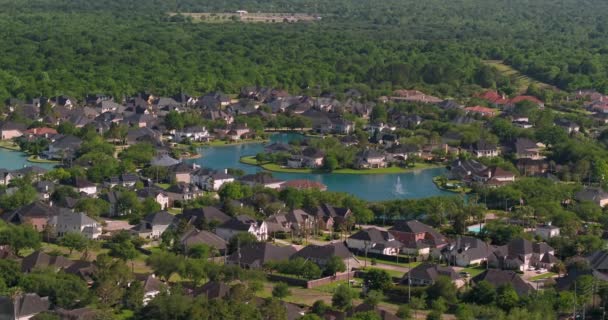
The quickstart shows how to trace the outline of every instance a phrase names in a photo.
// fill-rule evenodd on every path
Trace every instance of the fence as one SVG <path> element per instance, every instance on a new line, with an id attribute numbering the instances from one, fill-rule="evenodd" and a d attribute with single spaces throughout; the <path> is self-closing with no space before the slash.
<path id="1" fill-rule="evenodd" d="M 313 280 L 308 280 L 295 278 L 278 274 L 267 274 L 267 278 L 272 281 L 284 282 L 290 285 L 297 286 L 301 286 L 305 288 L 310 289 L 332 283 L 338 281 L 347 280 L 355 278 L 356 272 L 352 271 L 336 274 L 335 276 L 331 276 Z"/>

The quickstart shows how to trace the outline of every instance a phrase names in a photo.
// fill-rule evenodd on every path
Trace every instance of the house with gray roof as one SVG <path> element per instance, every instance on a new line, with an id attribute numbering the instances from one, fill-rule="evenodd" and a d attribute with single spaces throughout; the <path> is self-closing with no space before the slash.
<path id="1" fill-rule="evenodd" d="M 479 265 L 487 261 L 489 257 L 493 254 L 495 247 L 475 237 L 463 236 L 458 236 L 442 250 L 442 255 L 447 258 L 450 263 L 457 266 L 464 267 L 472 265 Z"/>
<path id="2" fill-rule="evenodd" d="M 515 290 L 520 297 L 529 295 L 534 291 L 534 287 L 528 283 L 523 280 L 516 272 L 508 270 L 489 269 L 472 278 L 471 280 L 474 285 L 482 281 L 486 281 L 492 285 L 496 288 L 507 285 L 512 285 Z"/>
<path id="3" fill-rule="evenodd" d="M 247 268 L 254 269 L 261 268 L 267 263 L 273 261 L 284 261 L 289 259 L 297 250 L 291 246 L 277 246 L 267 242 L 257 242 L 259 243 L 250 244 L 236 249 L 237 250 L 227 257 L 226 264 L 237 265 Z"/>
<path id="4" fill-rule="evenodd" d="M 41 297 L 34 293 L 17 294 L 15 297 L 0 297 L 0 319 L 13 320 L 27 320 L 42 312 L 49 310 L 50 306 L 50 302 L 48 297 Z"/>
<path id="5" fill-rule="evenodd" d="M 43 268 L 51 268 L 57 271 L 64 269 L 66 269 L 71 266 L 73 262 L 62 256 L 53 256 L 38 250 L 25 257 L 21 262 L 21 268 L 22 272 L 27 273 L 31 272 L 36 269 Z"/>
<path id="6" fill-rule="evenodd" d="M 175 219 L 175 216 L 166 211 L 157 211 L 159 212 L 152 213 L 148 215 L 136 226 L 132 230 L 142 238 L 157 239 L 172 225 Z"/>
<path id="7" fill-rule="evenodd" d="M 441 277 L 448 277 L 457 288 L 462 287 L 465 283 L 464 279 L 451 267 L 447 267 L 432 263 L 422 263 L 411 270 L 402 277 L 401 282 L 407 284 L 408 282 L 414 286 L 428 286 L 433 284 Z"/>
<path id="8" fill-rule="evenodd" d="M 340 257 L 349 271 L 355 268 L 361 267 L 360 261 L 354 256 L 343 242 L 335 242 L 323 246 L 311 244 L 305 247 L 292 256 L 291 258 L 295 258 L 300 257 L 313 262 L 320 266 L 322 268 L 326 265 L 333 256 Z"/>
<path id="9" fill-rule="evenodd" d="M 85 213 L 73 212 L 65 210 L 55 217 L 53 217 L 50 223 L 53 226 L 57 236 L 60 237 L 68 233 L 77 233 L 82 235 L 89 239 L 97 239 L 102 233 L 102 227 L 100 223 L 84 214 Z"/>
<path id="10" fill-rule="evenodd" d="M 347 246 L 352 250 L 356 250 L 360 252 L 368 252 L 377 254 L 394 256 L 398 254 L 403 246 L 401 242 L 397 241 L 393 235 L 387 231 L 373 227 L 367 229 L 361 230 L 349 237 L 346 241 Z"/>
<path id="11" fill-rule="evenodd" d="M 268 230 L 267 225 L 265 221 L 259 222 L 249 216 L 241 215 L 227 221 L 217 226 L 215 232 L 216 234 L 226 241 L 228 241 L 236 235 L 240 233 L 249 233 L 253 235 L 260 241 L 265 241 L 268 236 Z"/>
<path id="12" fill-rule="evenodd" d="M 227 247 L 227 241 L 226 241 L 217 235 L 209 231 L 205 230 L 199 230 L 192 228 L 191 230 L 186 232 L 179 240 L 186 253 L 190 248 L 196 245 L 206 245 L 211 247 L 215 249 L 220 255 L 224 255 L 226 251 Z"/>

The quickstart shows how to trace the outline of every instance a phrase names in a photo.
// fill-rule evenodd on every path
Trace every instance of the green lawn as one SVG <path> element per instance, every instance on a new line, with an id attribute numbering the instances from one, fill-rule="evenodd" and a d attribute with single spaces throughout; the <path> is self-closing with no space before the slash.
<path id="1" fill-rule="evenodd" d="M 170 184 L 164 183 L 156 183 L 156 187 L 157 186 L 163 189 L 166 189 L 170 187 Z"/>
<path id="2" fill-rule="evenodd" d="M 557 274 L 552 272 L 546 272 L 548 273 L 541 274 L 533 277 L 528 280 L 533 281 L 534 281 L 546 279 L 551 278 L 557 276 Z"/>
<path id="3" fill-rule="evenodd" d="M 36 163 L 49 163 L 54 164 L 59 163 L 59 161 L 44 159 L 37 157 L 39 156 L 32 155 L 27 158 L 28 163 L 29 162 Z"/>
<path id="4" fill-rule="evenodd" d="M 392 265 L 395 266 L 409 268 L 414 268 L 420 264 L 422 263 L 420 262 L 413 262 L 407 263 L 403 262 L 387 261 L 389 260 L 376 259 L 376 262 L 380 264 Z M 364 261 L 366 260 L 369 262 L 371 262 L 373 258 L 370 257 L 366 258 L 362 256 L 357 255 L 357 259 Z M 403 261 L 406 261 L 407 257 L 403 257 Z M 374 267 L 370 265 L 368 262 L 368 266 Z"/>
<path id="5" fill-rule="evenodd" d="M 12 141 L 2 140 L 0 140 L 0 148 L 2 148 L 14 151 L 21 151 L 20 147 Z"/>
<path id="6" fill-rule="evenodd" d="M 464 268 L 459 272 L 465 272 L 469 273 L 471 278 L 474 277 L 483 272 L 487 269 L 486 268 L 479 266 L 475 267 L 470 267 Z"/>
<path id="7" fill-rule="evenodd" d="M 393 174 L 409 172 L 433 168 L 443 167 L 443 165 L 422 163 L 417 163 L 414 167 L 406 168 L 396 167 L 365 169 L 337 169 L 330 173 L 336 174 Z M 240 159 L 240 162 L 246 164 L 259 166 L 268 171 L 286 173 L 324 173 L 323 171 L 315 169 L 303 168 L 291 169 L 293 168 L 286 168 L 274 163 L 268 163 L 258 164 L 258 163 L 254 156 L 245 156 Z"/>
<path id="8" fill-rule="evenodd" d="M 346 280 L 339 280 L 341 281 L 336 281 L 329 284 L 313 288 L 312 290 L 333 294 L 337 288 L 341 285 L 348 285 L 348 281 Z M 356 282 L 354 286 L 352 286 L 353 289 L 359 292 L 361 291 L 361 283 L 362 283 L 361 279 L 355 279 Z"/>
<path id="9" fill-rule="evenodd" d="M 557 88 L 548 84 L 538 81 L 520 73 L 519 71 L 510 66 L 503 63 L 503 61 L 497 60 L 485 60 L 484 63 L 497 69 L 501 73 L 506 76 L 512 79 L 518 85 L 519 93 L 521 94 L 525 92 L 529 86 L 529 85 L 533 83 L 539 87 L 545 89 L 551 89 L 558 90 Z"/>

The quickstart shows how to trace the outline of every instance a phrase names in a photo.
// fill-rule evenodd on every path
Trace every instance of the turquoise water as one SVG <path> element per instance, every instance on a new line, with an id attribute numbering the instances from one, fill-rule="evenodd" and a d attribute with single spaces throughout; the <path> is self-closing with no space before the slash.
<path id="1" fill-rule="evenodd" d="M 415 172 L 399 174 L 358 175 L 346 174 L 325 174 L 273 173 L 274 177 L 285 180 L 306 179 L 320 182 L 328 186 L 328 190 L 349 193 L 369 201 L 376 201 L 397 199 L 420 198 L 452 194 L 438 189 L 432 181 L 432 177 L 446 173 L 444 168 L 434 168 Z M 202 157 L 191 161 L 205 167 L 216 169 L 235 168 L 243 169 L 246 173 L 253 173 L 264 170 L 256 166 L 247 165 L 239 162 L 240 157 L 254 155 L 263 151 L 264 143 L 250 143 L 246 144 L 214 147 L 204 147 L 199 149 Z M 276 134 L 271 137 L 271 142 L 286 142 L 296 139 L 303 139 L 301 135 L 289 133 Z"/>
<path id="2" fill-rule="evenodd" d="M 467 228 L 468 231 L 474 233 L 480 233 L 483 227 L 483 224 L 475 224 L 477 225 L 472 225 L 468 227 Z"/>
<path id="3" fill-rule="evenodd" d="M 43 163 L 33 163 L 27 161 L 27 157 L 24 153 L 15 151 L 11 151 L 6 149 L 0 148 L 0 168 L 11 170 L 16 170 L 22 168 L 26 166 L 35 166 L 47 169 L 51 169 L 55 166 L 53 164 Z"/>

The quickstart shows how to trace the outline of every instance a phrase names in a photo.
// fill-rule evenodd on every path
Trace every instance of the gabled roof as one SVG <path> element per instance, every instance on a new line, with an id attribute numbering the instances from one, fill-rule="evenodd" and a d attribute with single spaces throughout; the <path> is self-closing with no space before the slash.
<path id="1" fill-rule="evenodd" d="M 39 201 L 37 201 L 22 207 L 8 214 L 3 214 L 2 218 L 6 221 L 18 223 L 22 223 L 24 218 L 44 217 L 49 219 L 59 214 L 61 209 L 59 207 L 51 206 Z"/>
<path id="2" fill-rule="evenodd" d="M 228 257 L 228 261 L 238 265 L 239 261 L 241 264 L 262 266 L 269 261 L 280 261 L 289 259 L 297 250 L 291 246 L 280 247 L 266 242 L 260 242 L 245 246 L 240 249 L 240 258 L 239 255 L 239 251 L 235 252 Z"/>
<path id="3" fill-rule="evenodd" d="M 166 211 L 158 211 L 160 212 L 153 213 L 146 216 L 143 220 L 153 225 L 169 225 L 174 221 L 175 217 L 175 216 Z"/>
<path id="4" fill-rule="evenodd" d="M 472 278 L 472 283 L 477 283 L 482 281 L 486 281 L 493 285 L 497 288 L 504 285 L 511 284 L 519 296 L 529 295 L 534 289 L 531 285 L 524 281 L 518 274 L 513 271 L 502 270 L 494 269 L 489 269 Z"/>
<path id="5" fill-rule="evenodd" d="M 181 244 L 186 247 L 190 247 L 194 245 L 200 244 L 204 244 L 212 247 L 220 251 L 226 250 L 227 244 L 225 240 L 213 233 L 205 230 L 200 230 L 193 229 L 183 235 L 180 240 Z"/>
<path id="6" fill-rule="evenodd" d="M 230 292 L 231 287 L 222 282 L 216 281 L 209 281 L 201 287 L 195 291 L 195 296 L 204 296 L 208 299 L 221 299 L 227 296 Z"/>
<path id="7" fill-rule="evenodd" d="M 293 257 L 301 257 L 306 259 L 325 260 L 331 258 L 332 256 L 336 256 L 342 259 L 347 259 L 353 257 L 352 253 L 349 250 L 343 242 L 338 242 L 332 243 L 322 246 L 316 245 L 309 245 L 305 247 L 296 253 Z"/>
<path id="8" fill-rule="evenodd" d="M 34 269 L 39 268 L 51 267 L 60 269 L 64 269 L 70 266 L 73 262 L 61 256 L 51 256 L 39 250 L 29 255 L 22 260 L 22 264 L 21 266 L 22 272 L 29 272 Z"/>
<path id="9" fill-rule="evenodd" d="M 193 220 L 205 220 L 206 222 L 210 222 L 214 220 L 218 222 L 223 223 L 231 219 L 232 218 L 217 208 L 210 206 L 200 208 L 186 209 L 180 216 L 180 217 L 188 220 L 194 222 Z"/>
<path id="10" fill-rule="evenodd" d="M 34 293 L 27 293 L 19 295 L 14 298 L 8 297 L 0 297 L 0 315 L 5 316 L 10 316 L 6 319 L 13 319 L 14 316 L 18 319 L 22 319 L 29 318 L 41 312 L 49 310 L 50 304 L 48 297 L 41 297 Z"/>
<path id="11" fill-rule="evenodd" d="M 367 241 L 378 244 L 394 244 L 396 248 L 402 244 L 395 240 L 395 238 L 387 231 L 372 227 L 367 229 L 361 230 L 350 237 L 350 239 L 354 239 L 358 240 Z"/>
<path id="12" fill-rule="evenodd" d="M 460 279 L 460 275 L 451 267 L 443 266 L 431 263 L 422 263 L 411 270 L 409 276 L 407 273 L 401 280 L 412 279 L 417 279 L 432 282 L 436 281 L 440 276 L 445 276 L 453 280 Z"/>

